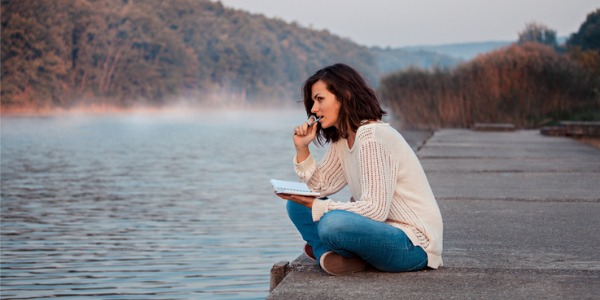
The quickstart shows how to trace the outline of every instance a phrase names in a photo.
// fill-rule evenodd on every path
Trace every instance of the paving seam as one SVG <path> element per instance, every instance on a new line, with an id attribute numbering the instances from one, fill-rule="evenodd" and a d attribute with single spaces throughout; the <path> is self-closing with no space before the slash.
<path id="1" fill-rule="evenodd" d="M 426 170 L 426 174 L 433 173 L 470 174 L 503 174 L 507 173 L 528 174 L 572 174 L 570 175 L 577 174 L 600 174 L 600 170 L 598 171 L 592 170 L 586 171 L 564 170 L 555 170 L 535 171 L 507 169 L 507 170 L 498 169 L 498 170 L 463 171 L 459 170 Z"/>
<path id="2" fill-rule="evenodd" d="M 534 203 L 538 202 L 547 203 L 600 203 L 600 198 L 594 199 L 575 198 L 569 199 L 545 198 L 487 198 L 449 197 L 436 197 L 437 200 L 450 201 L 493 201 L 516 202 L 530 202 Z"/>

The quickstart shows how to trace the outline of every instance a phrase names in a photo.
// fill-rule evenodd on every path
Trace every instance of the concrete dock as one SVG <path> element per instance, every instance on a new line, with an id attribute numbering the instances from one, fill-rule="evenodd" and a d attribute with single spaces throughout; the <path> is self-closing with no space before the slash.
<path id="1" fill-rule="evenodd" d="M 600 299 L 600 149 L 566 137 L 549 137 L 532 130 L 520 130 L 508 132 L 486 132 L 466 130 L 440 130 L 433 135 L 417 153 L 420 158 L 440 206 L 444 222 L 444 266 L 439 269 L 408 273 L 389 273 L 370 271 L 337 277 L 327 275 L 303 255 L 291 263 L 282 262 L 273 267 L 283 279 L 272 291 L 268 299 L 544 299 Z"/>

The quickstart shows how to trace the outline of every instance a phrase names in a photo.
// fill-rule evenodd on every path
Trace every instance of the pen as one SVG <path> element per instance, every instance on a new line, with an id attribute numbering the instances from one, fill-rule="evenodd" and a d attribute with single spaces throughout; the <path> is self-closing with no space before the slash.
<path id="1" fill-rule="evenodd" d="M 320 120 L 323 117 L 319 117 L 317 118 L 316 116 L 312 116 L 308 118 L 310 119 L 309 120 L 313 117 L 315 118 L 314 121 L 310 122 L 307 122 L 309 128 L 311 126 Z"/>

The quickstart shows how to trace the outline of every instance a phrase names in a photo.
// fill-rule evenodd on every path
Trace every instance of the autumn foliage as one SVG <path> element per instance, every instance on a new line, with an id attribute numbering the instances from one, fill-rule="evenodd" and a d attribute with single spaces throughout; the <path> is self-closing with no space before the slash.
<path id="1" fill-rule="evenodd" d="M 292 105 L 299 96 L 300 87 L 304 79 L 324 65 L 340 62 L 352 64 L 372 82 L 376 82 L 377 67 L 374 58 L 367 48 L 322 30 L 313 30 L 279 20 L 224 7 L 220 2 L 205 0 L 115 1 L 93 0 L 1 0 L 1 61 L 1 95 L 2 111 L 21 110 L 69 109 L 80 106 L 101 110 L 136 106 L 159 107 L 180 101 L 199 106 L 223 105 L 264 104 Z"/>
<path id="2" fill-rule="evenodd" d="M 598 79 L 590 70 L 569 55 L 557 53 L 554 48 L 538 43 L 524 43 L 520 45 L 514 45 L 482 55 L 453 69 L 429 71 L 414 69 L 393 74 L 382 79 L 379 90 L 382 100 L 393 112 L 399 116 L 404 126 L 415 128 L 468 127 L 480 122 L 512 123 L 518 127 L 534 127 L 567 118 L 591 119 L 596 118 L 600 108 L 600 92 Z"/>

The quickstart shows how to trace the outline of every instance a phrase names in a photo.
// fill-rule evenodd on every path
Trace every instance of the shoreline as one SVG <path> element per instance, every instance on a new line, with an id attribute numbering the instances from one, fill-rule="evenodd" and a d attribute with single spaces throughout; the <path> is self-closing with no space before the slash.
<path id="1" fill-rule="evenodd" d="M 198 105 L 183 105 L 172 105 L 160 107 L 156 106 L 143 106 L 121 107 L 106 105 L 92 105 L 69 108 L 10 108 L 0 107 L 0 118 L 39 118 L 83 115 L 94 116 L 121 115 L 161 115 L 165 114 L 186 115 L 190 115 L 204 113 L 230 111 L 228 112 L 247 111 L 286 111 L 297 110 L 302 113 L 304 108 L 285 106 L 272 108 L 261 106 L 259 107 L 255 106 L 225 105 L 221 106 L 209 105 L 203 107 Z M 415 151 L 419 150 L 434 133 L 437 130 L 431 129 L 427 130 L 409 129 L 403 129 L 398 119 L 391 117 L 387 120 L 393 128 L 399 131 Z M 569 137 L 579 142 L 600 149 L 600 137 Z"/>

